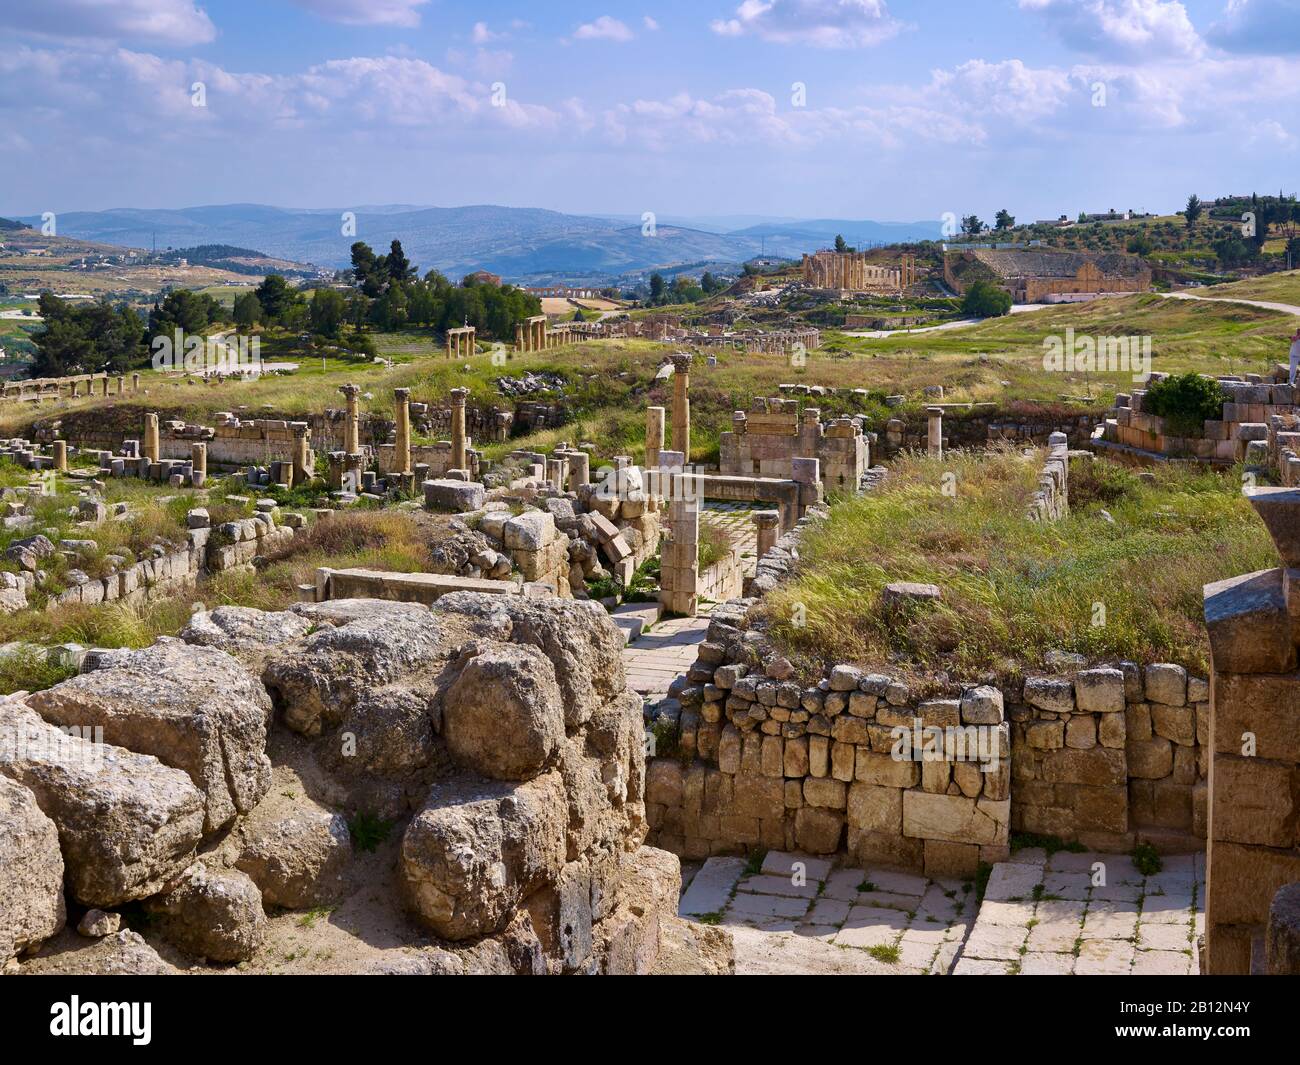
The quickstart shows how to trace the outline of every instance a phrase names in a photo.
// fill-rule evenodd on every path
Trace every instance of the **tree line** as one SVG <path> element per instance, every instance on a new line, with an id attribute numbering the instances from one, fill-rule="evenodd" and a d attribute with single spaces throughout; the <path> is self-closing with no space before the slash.
<path id="1" fill-rule="evenodd" d="M 102 372 L 121 373 L 148 364 L 153 337 L 173 335 L 178 329 L 187 335 L 201 335 L 226 325 L 246 334 L 259 327 L 279 329 L 312 341 L 336 343 L 365 356 L 376 353 L 369 331 L 389 332 L 412 327 L 442 331 L 466 324 L 477 327 L 480 335 L 505 342 L 513 341 L 517 322 L 541 313 L 541 300 L 514 286 L 488 283 L 469 275 L 458 286 L 434 269 L 421 276 L 405 254 L 399 240 L 392 241 L 388 254 L 378 255 L 363 241 L 351 247 L 351 268 L 342 276 L 348 287 L 295 288 L 281 274 L 268 274 L 254 290 L 239 295 L 230 309 L 208 294 L 178 288 L 155 302 L 146 319 L 127 304 L 115 306 L 107 302 L 75 303 L 43 292 L 38 303 L 46 326 L 32 338 L 36 351 L 32 375 L 50 377 Z"/>

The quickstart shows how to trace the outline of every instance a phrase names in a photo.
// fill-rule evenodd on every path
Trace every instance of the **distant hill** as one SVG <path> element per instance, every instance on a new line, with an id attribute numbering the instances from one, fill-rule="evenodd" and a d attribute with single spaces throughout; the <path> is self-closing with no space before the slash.
<path id="1" fill-rule="evenodd" d="M 544 276 L 589 281 L 701 261 L 738 263 L 762 254 L 793 258 L 829 245 L 840 232 L 851 245 L 939 238 L 939 223 L 883 223 L 864 221 L 771 221 L 726 231 L 660 223 L 652 236 L 643 235 L 640 220 L 572 215 L 540 209 L 487 206 L 455 207 L 371 206 L 355 208 L 355 235 L 343 233 L 343 209 L 293 209 L 251 204 L 233 204 L 169 210 L 122 209 L 58 214 L 59 233 L 105 243 L 141 248 L 178 249 L 214 244 L 256 249 L 273 258 L 337 268 L 348 266 L 351 242 L 360 239 L 383 251 L 393 239 L 400 239 L 408 256 L 424 271 L 434 267 L 454 279 L 481 268 L 514 280 Z M 719 222 L 750 221 L 732 216 Z M 692 219 L 702 228 L 708 220 Z"/>
<path id="2" fill-rule="evenodd" d="M 259 251 L 222 244 L 209 244 L 160 252 L 154 259 L 159 262 L 175 264 L 184 261 L 192 265 L 210 267 L 253 276 L 262 276 L 270 272 L 277 272 L 287 276 L 300 275 L 307 276 L 315 273 L 314 269 L 306 264 L 270 257 Z"/>
<path id="3" fill-rule="evenodd" d="M 0 231 L 9 230 L 19 230 L 29 228 L 24 223 L 6 218 L 0 217 Z"/>

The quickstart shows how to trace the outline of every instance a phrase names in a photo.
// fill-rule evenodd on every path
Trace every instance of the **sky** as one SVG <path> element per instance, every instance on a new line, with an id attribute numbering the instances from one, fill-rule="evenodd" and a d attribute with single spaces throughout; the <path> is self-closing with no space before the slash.
<path id="1" fill-rule="evenodd" d="M 1169 212 L 1198 195 L 1297 190 L 1300 155 L 1300 0 L 657 0 L 653 3 L 405 0 L 2 0 L 0 21 L 0 215 L 249 202 L 295 207 L 496 204 L 595 214 L 924 220 L 1007 209 L 1023 221 L 1112 208 Z"/>

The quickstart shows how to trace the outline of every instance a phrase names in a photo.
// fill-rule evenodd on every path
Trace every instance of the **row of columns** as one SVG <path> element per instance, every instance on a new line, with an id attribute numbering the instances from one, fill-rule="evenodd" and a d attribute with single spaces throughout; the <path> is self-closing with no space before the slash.
<path id="1" fill-rule="evenodd" d="M 447 329 L 446 334 L 446 358 L 470 357 L 476 353 L 476 327 L 467 325 L 462 327 Z"/>
<path id="2" fill-rule="evenodd" d="M 546 315 L 529 317 L 516 325 L 516 349 L 520 352 L 540 351 L 547 348 Z"/>

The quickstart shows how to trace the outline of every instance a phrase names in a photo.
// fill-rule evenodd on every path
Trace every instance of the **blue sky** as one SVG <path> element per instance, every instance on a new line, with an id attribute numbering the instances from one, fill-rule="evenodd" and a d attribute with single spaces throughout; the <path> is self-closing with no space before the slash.
<path id="1" fill-rule="evenodd" d="M 440 0 L 5 0 L 0 11 L 0 214 L 238 202 L 343 208 L 378 203 L 498 204 L 641 216 L 758 215 L 913 220 L 1007 208 L 1023 220 L 1103 208 L 1176 209 L 1190 193 L 1296 190 L 1300 153 L 1300 0 L 662 0 L 658 2 L 470 3 Z"/>

